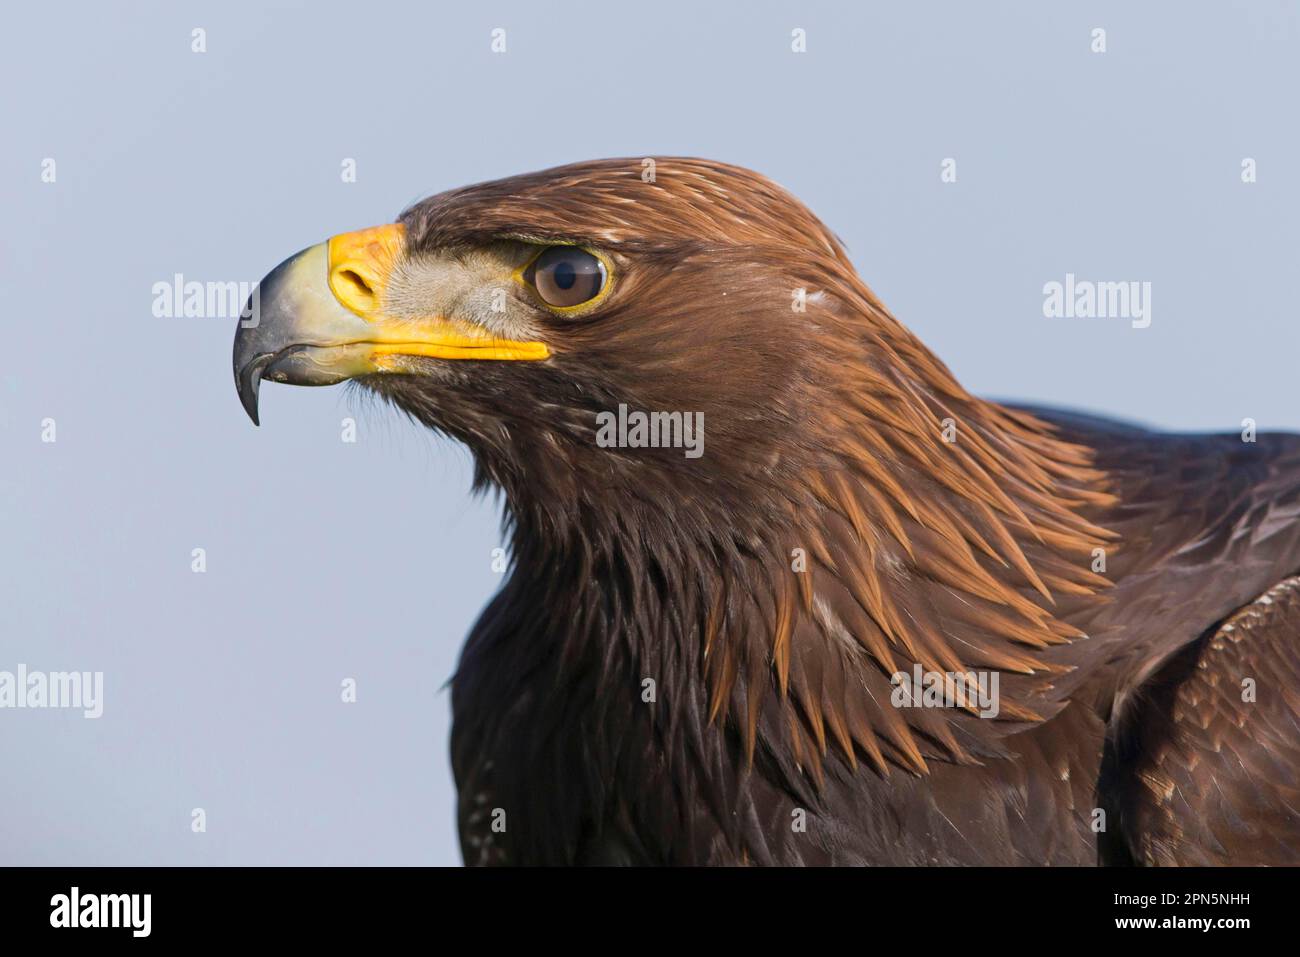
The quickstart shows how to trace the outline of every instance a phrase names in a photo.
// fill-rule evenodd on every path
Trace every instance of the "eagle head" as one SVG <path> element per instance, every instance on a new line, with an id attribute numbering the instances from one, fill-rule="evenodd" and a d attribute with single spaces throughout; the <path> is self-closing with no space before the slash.
<path id="1" fill-rule="evenodd" d="M 241 321 L 234 345 L 234 374 L 244 407 L 257 423 L 259 380 L 316 386 L 351 379 L 424 423 L 465 443 L 474 452 L 481 479 L 500 485 L 516 508 L 580 509 L 593 489 L 624 489 L 641 501 L 660 493 L 673 501 L 754 495 L 754 485 L 791 484 L 821 450 L 807 424 L 832 400 L 826 366 L 837 365 L 835 340 L 861 337 L 863 316 L 888 321 L 856 277 L 838 240 L 803 204 L 769 180 L 738 167 L 697 159 L 660 159 L 650 173 L 642 160 L 626 159 L 582 163 L 449 191 L 415 204 L 394 224 L 338 235 L 285 261 L 263 280 L 250 318 Z M 621 407 L 626 417 L 661 415 L 642 447 L 598 442 L 602 422 L 613 422 Z M 692 448 L 668 441 L 684 432 Z M 852 362 L 871 361 L 864 350 Z"/>

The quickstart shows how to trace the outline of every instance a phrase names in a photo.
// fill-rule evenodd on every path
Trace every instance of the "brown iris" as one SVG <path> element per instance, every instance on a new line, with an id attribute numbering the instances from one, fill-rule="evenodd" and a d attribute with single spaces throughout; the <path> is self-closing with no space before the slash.
<path id="1" fill-rule="evenodd" d="M 532 285 L 544 302 L 553 307 L 562 308 L 577 306 L 594 299 L 603 289 L 607 279 L 605 266 L 596 256 L 578 247 L 558 246 L 546 250 L 525 270 L 524 279 Z"/>

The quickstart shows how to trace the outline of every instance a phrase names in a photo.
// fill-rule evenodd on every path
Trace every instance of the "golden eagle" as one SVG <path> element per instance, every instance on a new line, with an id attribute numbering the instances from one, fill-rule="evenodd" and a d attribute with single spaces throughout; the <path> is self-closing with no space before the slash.
<path id="1" fill-rule="evenodd" d="M 470 634 L 453 681 L 452 755 L 467 864 L 1235 864 L 1300 862 L 1300 438 L 1165 435 L 1092 417 L 1001 405 L 972 396 L 865 286 L 836 237 L 791 194 L 746 169 L 698 159 L 661 159 L 653 177 L 633 159 L 586 162 L 449 191 L 414 205 L 395 224 L 337 236 L 282 263 L 260 284 L 260 306 L 235 334 L 234 371 L 240 397 L 256 423 L 260 379 L 315 386 L 349 379 L 473 450 L 477 484 L 503 491 L 512 571 Z"/>

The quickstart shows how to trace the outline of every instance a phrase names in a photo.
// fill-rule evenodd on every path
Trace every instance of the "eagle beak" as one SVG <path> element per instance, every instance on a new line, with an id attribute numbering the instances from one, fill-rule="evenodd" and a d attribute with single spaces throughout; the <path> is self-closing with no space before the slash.
<path id="1" fill-rule="evenodd" d="M 259 424 L 258 399 L 261 379 L 300 385 L 330 385 L 364 374 L 404 371 L 401 356 L 418 356 L 441 359 L 512 360 L 548 358 L 549 350 L 544 343 L 503 340 L 478 327 L 436 316 L 398 319 L 384 314 L 385 292 L 395 268 L 405 257 L 405 228 L 399 223 L 339 235 L 305 250 L 280 264 L 260 282 L 240 321 L 234 342 L 233 364 L 238 396 L 254 424 Z"/>

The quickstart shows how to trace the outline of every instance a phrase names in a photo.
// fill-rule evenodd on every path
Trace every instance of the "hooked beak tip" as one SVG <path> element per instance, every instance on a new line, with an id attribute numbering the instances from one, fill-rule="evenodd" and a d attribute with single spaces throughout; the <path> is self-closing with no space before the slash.
<path id="1" fill-rule="evenodd" d="M 274 356 L 264 355 L 252 360 L 236 373 L 237 390 L 244 409 L 255 426 L 260 426 L 259 411 L 259 389 L 264 370 L 271 361 Z"/>

